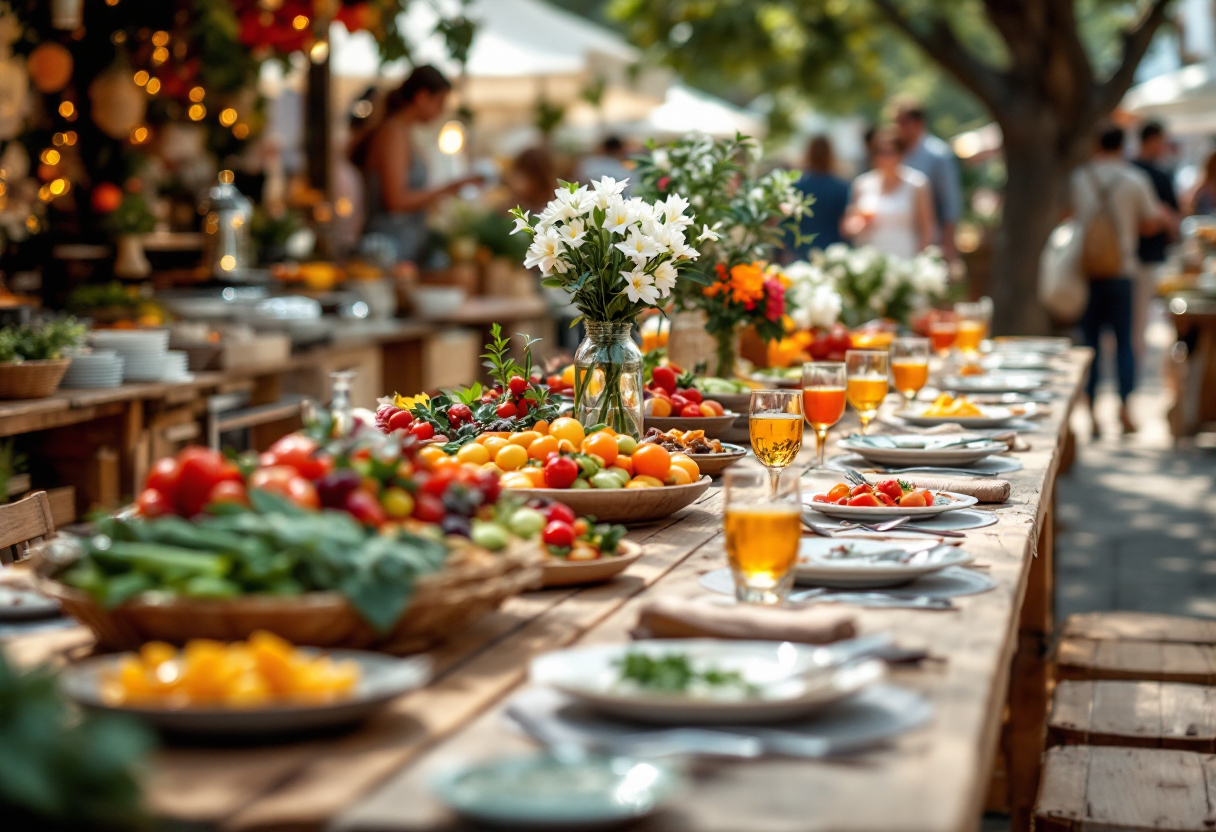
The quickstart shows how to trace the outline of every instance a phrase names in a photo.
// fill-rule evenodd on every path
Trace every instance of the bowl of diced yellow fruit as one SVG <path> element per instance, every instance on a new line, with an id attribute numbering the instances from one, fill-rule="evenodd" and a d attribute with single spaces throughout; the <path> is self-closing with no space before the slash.
<path id="1" fill-rule="evenodd" d="M 895 415 L 912 425 L 930 427 L 945 424 L 956 424 L 966 428 L 974 428 L 1003 427 L 1019 416 L 1008 407 L 978 405 L 970 401 L 964 396 L 954 397 L 944 392 L 928 406 L 915 406 L 897 411 Z"/>
<path id="2" fill-rule="evenodd" d="M 301 648 L 261 630 L 242 642 L 192 640 L 180 649 L 163 642 L 148 642 L 137 652 L 97 656 L 68 665 L 60 676 L 60 688 L 67 698 L 90 710 L 127 714 L 173 735 L 261 736 L 327 729 L 359 722 L 397 696 L 426 684 L 431 674 L 427 657 L 399 658 L 366 651 Z"/>

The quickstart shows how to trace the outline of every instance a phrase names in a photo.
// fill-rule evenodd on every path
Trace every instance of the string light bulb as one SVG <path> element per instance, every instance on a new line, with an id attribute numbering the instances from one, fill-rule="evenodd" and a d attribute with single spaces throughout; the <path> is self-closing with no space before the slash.
<path id="1" fill-rule="evenodd" d="M 68 146 L 72 146 L 76 144 L 77 139 L 77 135 L 75 131 L 68 131 L 63 134 L 64 138 L 64 143 Z"/>
<path id="2" fill-rule="evenodd" d="M 141 144 L 148 140 L 149 134 L 148 127 L 140 125 L 133 129 L 130 134 L 131 141 L 135 144 Z"/>
<path id="3" fill-rule="evenodd" d="M 147 84 L 150 78 L 150 74 L 145 70 L 139 70 L 134 74 L 133 79 L 136 85 L 143 87 Z"/>
<path id="4" fill-rule="evenodd" d="M 242 123 L 238 123 L 233 126 L 232 131 L 235 138 L 239 140 L 244 140 L 249 136 L 250 130 L 249 125 Z"/>
<path id="5" fill-rule="evenodd" d="M 201 121 L 206 115 L 206 108 L 200 104 L 193 104 L 188 111 L 188 117 L 193 121 Z"/>
<path id="6" fill-rule="evenodd" d="M 205 97 L 205 91 L 203 87 L 199 86 L 195 86 L 190 89 L 188 95 L 190 101 L 197 103 L 202 102 Z"/>
<path id="7" fill-rule="evenodd" d="M 309 51 L 309 56 L 312 63 L 317 64 L 323 63 L 329 55 L 329 45 L 327 41 L 323 40 L 319 40 L 313 44 Z"/>
<path id="8" fill-rule="evenodd" d="M 219 121 L 223 126 L 228 127 L 232 126 L 236 121 L 238 117 L 238 112 L 233 108 L 229 107 L 222 110 L 219 115 Z"/>
<path id="9" fill-rule="evenodd" d="M 74 117 L 75 113 L 75 107 L 73 103 L 65 100 L 60 103 L 58 110 L 60 116 L 66 119 L 70 119 Z"/>
<path id="10" fill-rule="evenodd" d="M 163 46 L 154 48 L 152 55 L 152 61 L 155 66 L 163 63 L 169 59 L 170 55 L 169 50 Z"/>
<path id="11" fill-rule="evenodd" d="M 60 160 L 60 153 L 56 150 L 48 148 L 42 152 L 40 158 L 43 163 L 53 166 L 58 164 Z"/>
<path id="12" fill-rule="evenodd" d="M 53 197 L 66 193 L 68 186 L 67 180 L 62 178 L 56 178 L 48 186 Z"/>
<path id="13" fill-rule="evenodd" d="M 308 17 L 302 14 L 294 17 L 292 23 L 293 28 L 298 31 L 302 31 L 308 27 L 310 22 Z"/>
<path id="14" fill-rule="evenodd" d="M 160 91 L 161 87 L 161 83 L 159 79 L 155 78 L 151 78 L 147 83 L 146 90 L 149 94 L 154 95 Z"/>
<path id="15" fill-rule="evenodd" d="M 161 30 L 155 32 L 152 36 L 151 40 L 154 46 L 159 47 L 163 47 L 167 45 L 169 40 L 169 35 L 167 31 Z"/>

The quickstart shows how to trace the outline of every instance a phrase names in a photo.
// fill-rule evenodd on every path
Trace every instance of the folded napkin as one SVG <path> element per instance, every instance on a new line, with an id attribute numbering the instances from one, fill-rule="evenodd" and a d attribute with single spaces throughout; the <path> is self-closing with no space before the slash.
<path id="1" fill-rule="evenodd" d="M 844 611 L 817 606 L 801 608 L 771 607 L 737 604 L 716 597 L 684 598 L 670 596 L 651 599 L 643 604 L 633 634 L 634 638 L 712 638 L 783 641 L 820 644 L 851 638 L 856 634 L 853 618 Z"/>
<path id="2" fill-rule="evenodd" d="M 1008 481 L 994 478 L 964 478 L 954 479 L 943 477 L 900 475 L 899 479 L 910 482 L 918 488 L 934 491 L 948 491 L 975 497 L 981 503 L 1004 503 L 1011 495 L 1011 485 Z M 868 481 L 875 482 L 889 478 L 889 475 L 877 474 L 866 474 Z"/>

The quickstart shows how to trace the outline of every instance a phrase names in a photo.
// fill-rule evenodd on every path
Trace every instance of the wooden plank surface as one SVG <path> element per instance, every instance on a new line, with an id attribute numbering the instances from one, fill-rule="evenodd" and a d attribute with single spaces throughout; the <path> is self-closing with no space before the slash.
<path id="1" fill-rule="evenodd" d="M 1125 611 L 1104 611 L 1069 616 L 1062 624 L 1060 634 L 1061 638 L 1075 638 L 1096 641 L 1132 641 L 1216 644 L 1216 621 L 1192 617 Z"/>
<path id="2" fill-rule="evenodd" d="M 1145 680 L 1200 684 L 1216 684 L 1216 645 L 1146 641 L 1098 641 L 1076 638 L 1065 638 L 1060 641 L 1056 653 L 1057 676 L 1062 679 L 1078 679 Z"/>
<path id="3" fill-rule="evenodd" d="M 1055 689 L 1048 729 L 1049 745 L 1073 744 L 1171 748 L 1207 753 L 1216 752 L 1216 689 L 1205 685 L 1136 681 L 1063 681 Z"/>

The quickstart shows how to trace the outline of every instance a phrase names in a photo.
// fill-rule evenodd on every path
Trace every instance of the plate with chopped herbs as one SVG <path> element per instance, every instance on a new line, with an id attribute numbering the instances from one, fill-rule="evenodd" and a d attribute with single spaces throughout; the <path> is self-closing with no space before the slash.
<path id="1" fill-rule="evenodd" d="M 849 696 L 884 678 L 885 665 L 876 659 L 826 667 L 815 647 L 788 643 L 684 639 L 656 640 L 620 645 L 598 645 L 551 652 L 533 660 L 530 667 L 531 683 L 552 687 L 604 715 L 640 722 L 666 724 L 736 724 L 774 722 L 797 718 Z"/>

